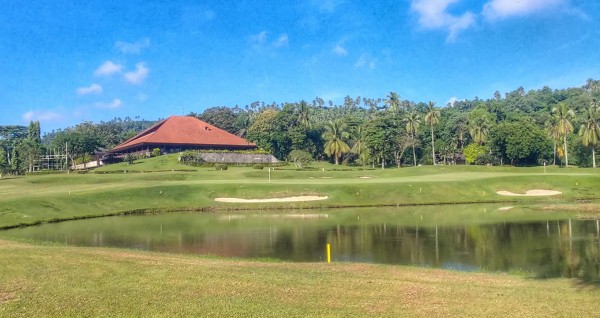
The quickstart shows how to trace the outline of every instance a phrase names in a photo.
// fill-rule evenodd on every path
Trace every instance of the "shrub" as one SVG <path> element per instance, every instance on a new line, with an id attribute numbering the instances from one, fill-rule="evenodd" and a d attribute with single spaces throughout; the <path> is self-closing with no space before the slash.
<path id="1" fill-rule="evenodd" d="M 154 148 L 152 151 L 152 152 L 151 156 L 154 157 L 160 156 L 161 152 L 160 148 Z"/>
<path id="2" fill-rule="evenodd" d="M 465 157 L 466 162 L 469 164 L 475 163 L 476 160 L 478 156 L 482 155 L 488 152 L 488 148 L 484 146 L 482 146 L 476 143 L 471 143 L 466 147 L 464 148 L 463 153 Z"/>
<path id="3" fill-rule="evenodd" d="M 260 170 L 262 170 L 264 167 L 264 165 L 260 164 L 254 164 L 253 167 L 253 169 Z"/>
<path id="4" fill-rule="evenodd" d="M 136 157 L 132 154 L 130 153 L 126 155 L 125 160 L 128 164 L 133 164 L 133 163 L 136 159 Z"/>
<path id="5" fill-rule="evenodd" d="M 486 154 L 481 154 L 477 156 L 474 163 L 477 165 L 489 165 L 487 164 L 495 165 L 499 165 L 500 163 L 497 157 L 494 156 L 488 153 L 484 153 Z"/>
<path id="6" fill-rule="evenodd" d="M 219 170 L 223 171 L 221 170 L 227 170 L 228 168 L 229 167 L 225 164 L 215 164 L 215 170 L 219 171 Z"/>
<path id="7" fill-rule="evenodd" d="M 300 168 L 304 165 L 310 163 L 313 159 L 310 153 L 307 152 L 302 150 L 292 150 L 288 156 L 288 159 L 294 163 L 296 167 Z"/>

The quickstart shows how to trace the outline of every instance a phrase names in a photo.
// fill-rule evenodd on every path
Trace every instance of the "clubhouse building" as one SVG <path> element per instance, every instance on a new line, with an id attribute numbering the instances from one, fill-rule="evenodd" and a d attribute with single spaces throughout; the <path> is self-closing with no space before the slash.
<path id="1" fill-rule="evenodd" d="M 164 153 L 173 153 L 188 150 L 202 150 L 206 149 L 217 150 L 251 150 L 257 148 L 255 144 L 210 124 L 191 116 L 172 116 L 159 122 L 120 144 L 108 151 L 109 155 L 117 156 L 129 153 L 150 153 L 153 149 L 158 148 Z"/>

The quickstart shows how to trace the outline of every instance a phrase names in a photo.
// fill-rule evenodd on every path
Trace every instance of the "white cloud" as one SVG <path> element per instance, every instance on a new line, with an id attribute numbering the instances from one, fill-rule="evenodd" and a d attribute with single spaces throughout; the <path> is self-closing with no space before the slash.
<path id="1" fill-rule="evenodd" d="M 346 49 L 342 46 L 340 44 L 336 44 L 336 45 L 333 49 L 333 53 L 338 56 L 344 56 L 348 55 L 348 53 Z"/>
<path id="2" fill-rule="evenodd" d="M 117 41 L 115 44 L 115 48 L 125 54 L 140 54 L 142 50 L 142 49 L 146 48 L 150 46 L 150 42 L 149 38 L 145 38 L 132 43 L 121 41 Z"/>
<path id="3" fill-rule="evenodd" d="M 109 76 L 115 73 L 120 73 L 122 70 L 123 66 L 119 64 L 114 63 L 111 61 L 106 61 L 101 65 L 94 71 L 94 75 L 97 76 Z"/>
<path id="4" fill-rule="evenodd" d="M 344 2 L 343 0 L 312 0 L 312 4 L 318 8 L 320 12 L 333 13 L 336 9 L 336 8 Z"/>
<path id="5" fill-rule="evenodd" d="M 451 106 L 449 107 L 454 107 L 454 104 L 459 101 L 461 101 L 461 100 L 454 96 L 450 98 L 446 103 L 446 105 Z"/>
<path id="6" fill-rule="evenodd" d="M 355 68 L 365 68 L 374 69 L 376 66 L 377 59 L 369 57 L 368 55 L 364 54 L 358 58 L 354 65 Z"/>
<path id="7" fill-rule="evenodd" d="M 285 34 L 281 34 L 277 40 L 275 41 L 273 45 L 276 47 L 280 47 L 285 46 L 288 44 L 288 35 L 284 33 Z"/>
<path id="8" fill-rule="evenodd" d="M 150 70 L 145 65 L 145 63 L 141 62 L 136 64 L 136 70 L 134 71 L 128 72 L 124 74 L 124 76 L 125 80 L 132 84 L 140 84 L 145 80 L 148 75 Z"/>
<path id="9" fill-rule="evenodd" d="M 117 98 L 112 101 L 108 103 L 100 103 L 100 102 L 95 104 L 95 107 L 102 109 L 115 109 L 120 108 L 123 104 L 121 100 Z"/>
<path id="10" fill-rule="evenodd" d="M 97 84 L 94 83 L 87 87 L 81 87 L 76 89 L 77 94 L 80 96 L 90 94 L 98 94 L 102 93 L 103 89 L 101 85 Z"/>
<path id="11" fill-rule="evenodd" d="M 428 29 L 446 29 L 450 32 L 446 40 L 450 42 L 454 41 L 459 33 L 474 24 L 476 20 L 474 14 L 468 11 L 460 15 L 453 15 L 447 12 L 449 6 L 462 0 L 412 0 L 411 7 L 412 10 L 419 14 L 419 18 L 418 22 L 421 27 Z"/>
<path id="12" fill-rule="evenodd" d="M 62 115 L 56 112 L 50 111 L 46 111 L 30 110 L 22 115 L 23 120 L 26 122 L 35 121 L 46 122 L 57 121 L 62 119 L 63 117 Z"/>
<path id="13" fill-rule="evenodd" d="M 254 35 L 250 35 L 250 39 L 252 42 L 261 44 L 266 42 L 267 36 L 267 31 L 264 30 L 259 33 Z"/>
<path id="14" fill-rule="evenodd" d="M 506 18 L 514 16 L 521 16 L 555 7 L 559 5 L 566 4 L 567 0 L 489 0 L 484 6 L 482 15 L 489 20 Z"/>

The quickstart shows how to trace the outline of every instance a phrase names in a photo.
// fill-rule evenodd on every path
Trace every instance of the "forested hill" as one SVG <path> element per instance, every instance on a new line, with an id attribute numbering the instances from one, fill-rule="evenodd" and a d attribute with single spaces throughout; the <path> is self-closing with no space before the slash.
<path id="1" fill-rule="evenodd" d="M 554 90 L 548 87 L 527 91 L 522 88 L 503 94 L 496 92 L 488 99 L 461 100 L 441 107 L 430 102 L 417 102 L 402 99 L 400 93 L 392 92 L 382 98 L 346 97 L 341 106 L 317 97 L 311 101 L 286 102 L 281 104 L 256 102 L 244 107 L 226 106 L 210 107 L 199 113 L 189 114 L 257 143 L 260 148 L 271 152 L 280 159 L 287 159 L 292 150 L 300 150 L 313 158 L 343 164 L 376 165 L 380 166 L 442 163 L 449 164 L 466 159 L 467 163 L 528 165 L 551 164 L 594 166 L 595 147 L 600 137 L 600 103 L 600 81 L 589 79 L 583 87 Z M 110 121 L 97 123 L 88 122 L 47 134 L 41 139 L 39 146 L 34 146 L 36 137 L 27 134 L 27 127 L 15 126 L 0 126 L 0 169 L 4 172 L 22 173 L 28 169 L 26 164 L 15 165 L 14 160 L 21 153 L 29 153 L 29 159 L 23 158 L 22 163 L 40 154 L 69 145 L 71 152 L 83 157 L 98 148 L 111 148 L 153 124 L 155 121 L 124 119 L 117 118 Z M 26 149 L 27 140 L 37 150 Z"/>

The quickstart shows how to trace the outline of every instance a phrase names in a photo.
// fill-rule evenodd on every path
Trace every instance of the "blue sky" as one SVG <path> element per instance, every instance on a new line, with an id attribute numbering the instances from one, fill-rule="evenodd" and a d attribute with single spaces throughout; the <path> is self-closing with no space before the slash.
<path id="1" fill-rule="evenodd" d="M 600 79 L 600 2 L 585 0 L 422 0 L 374 1 L 313 0 L 285 1 L 191 1 L 186 0 L 156 1 L 80 1 L 0 0 L 0 125 L 26 124 L 31 120 L 40 120 L 44 131 L 71 126 L 86 120 L 95 122 L 121 117 L 156 119 L 222 105 L 248 105 L 254 101 L 277 102 L 312 100 L 317 96 L 340 103 L 344 96 L 383 97 L 394 90 L 404 99 L 425 102 L 431 100 L 442 106 L 454 99 L 490 98 L 496 90 L 505 93 L 522 86 L 527 90 L 549 86 L 554 89 L 583 85 L 588 78 Z"/>

